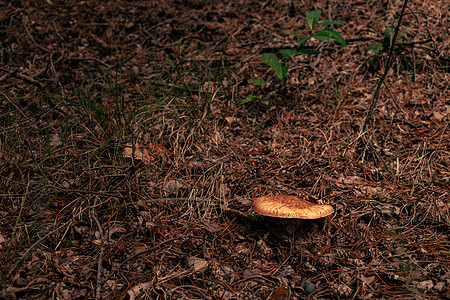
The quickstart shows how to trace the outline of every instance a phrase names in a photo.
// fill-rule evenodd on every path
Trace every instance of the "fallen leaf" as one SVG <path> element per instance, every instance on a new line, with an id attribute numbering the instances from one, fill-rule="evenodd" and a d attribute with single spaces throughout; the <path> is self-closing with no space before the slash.
<path id="1" fill-rule="evenodd" d="M 179 194 L 180 189 L 184 187 L 184 184 L 179 180 L 170 180 L 165 183 L 164 188 L 167 197 L 172 196 L 170 195 L 175 195 L 175 196 Z"/>
<path id="2" fill-rule="evenodd" d="M 430 290 L 432 289 L 434 285 L 432 280 L 427 280 L 420 282 L 417 284 L 417 286 L 418 289 L 426 290 Z"/>
<path id="3" fill-rule="evenodd" d="M 434 121 L 440 122 L 445 116 L 439 112 L 435 112 L 437 111 L 433 112 L 433 113 L 430 119 Z"/>
<path id="4" fill-rule="evenodd" d="M 254 276 L 254 274 L 250 271 L 252 270 L 246 269 L 245 269 L 243 273 L 243 277 L 245 278 L 249 278 Z"/>
<path id="5" fill-rule="evenodd" d="M 148 143 L 147 147 L 150 152 L 154 155 L 164 156 L 164 155 L 168 156 L 170 155 L 170 151 L 162 145 L 157 143 Z"/>
<path id="6" fill-rule="evenodd" d="M 154 161 L 155 159 L 154 157 L 149 154 L 148 150 L 144 147 L 143 147 L 136 143 L 135 145 L 134 158 L 135 160 L 139 160 L 146 164 L 148 164 Z M 131 143 L 127 143 L 124 150 L 123 156 L 126 158 L 132 158 L 133 156 L 133 147 Z"/>
<path id="7" fill-rule="evenodd" d="M 62 142 L 58 134 L 57 133 L 50 135 L 50 146 L 53 147 L 57 147 L 63 144 L 62 143 Z"/>
<path id="8" fill-rule="evenodd" d="M 285 286 L 280 286 L 273 292 L 269 299 L 270 300 L 287 300 L 288 298 L 288 293 L 284 287 Z"/>
<path id="9" fill-rule="evenodd" d="M 235 117 L 225 117 L 225 119 L 228 123 L 228 124 L 232 125 L 230 124 L 236 123 L 240 121 L 240 119 Z"/>
<path id="10" fill-rule="evenodd" d="M 376 278 L 377 277 L 373 276 L 366 277 L 362 275 L 360 275 L 360 280 L 365 283 L 365 284 L 370 286 L 374 281 L 375 283 Z"/>
<path id="11" fill-rule="evenodd" d="M 208 262 L 205 260 L 204 259 L 193 256 L 190 256 L 187 260 L 188 266 L 193 269 L 192 270 L 193 272 L 197 272 L 207 267 L 208 266 Z"/>
<path id="12" fill-rule="evenodd" d="M 142 283 L 134 286 L 127 291 L 127 292 L 129 296 L 130 300 L 133 300 L 140 296 L 143 291 L 150 290 L 152 287 L 152 283 L 150 282 L 145 282 L 147 283 Z"/>
<path id="13" fill-rule="evenodd" d="M 116 233 L 126 233 L 127 231 L 124 227 L 118 224 L 114 224 L 110 229 L 108 235 L 109 235 L 109 239 L 112 239 L 112 235 Z"/>

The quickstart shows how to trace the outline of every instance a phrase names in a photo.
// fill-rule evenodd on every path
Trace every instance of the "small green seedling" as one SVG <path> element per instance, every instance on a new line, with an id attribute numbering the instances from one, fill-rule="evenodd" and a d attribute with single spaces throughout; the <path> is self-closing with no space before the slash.
<path id="1" fill-rule="evenodd" d="M 245 104 L 251 102 L 259 97 L 255 96 L 257 95 L 250 94 L 245 98 L 239 98 L 235 101 L 239 104 Z"/>
<path id="2" fill-rule="evenodd" d="M 301 36 L 295 33 L 291 34 L 297 37 L 297 45 L 300 50 L 288 49 L 283 49 L 278 51 L 284 59 L 289 59 L 296 55 L 305 54 L 319 54 L 318 50 L 306 48 L 301 48 L 305 42 L 311 39 L 314 39 L 327 42 L 336 41 L 346 48 L 346 43 L 344 38 L 339 33 L 332 29 L 322 29 L 326 26 L 333 25 L 343 25 L 342 22 L 330 20 L 323 21 L 319 26 L 319 31 L 314 31 L 321 14 L 321 10 L 315 10 L 307 13 L 306 16 L 307 23 L 311 31 L 310 36 Z M 277 56 L 272 53 L 266 53 L 261 56 L 261 61 L 266 63 L 274 70 L 276 75 L 281 81 L 285 81 L 289 68 L 289 66 L 282 64 Z"/>
<path id="3" fill-rule="evenodd" d="M 392 35 L 395 30 L 395 26 L 391 25 L 385 28 L 384 36 L 380 43 L 376 43 L 368 45 L 366 49 L 366 53 L 372 50 L 375 56 L 378 56 L 380 52 L 388 52 L 390 48 L 391 43 Z M 397 35 L 406 41 L 409 41 L 408 35 L 406 33 L 399 31 Z M 402 50 L 403 47 L 402 44 L 398 42 L 397 41 L 395 45 L 399 46 Z"/>
<path id="4" fill-rule="evenodd" d="M 311 55 L 321 53 L 314 49 L 304 48 L 304 43 L 311 39 L 328 42 L 335 41 L 345 47 L 347 46 L 344 38 L 339 33 L 332 29 L 324 28 L 324 27 L 332 25 L 343 25 L 342 22 L 330 20 L 326 20 L 320 23 L 317 31 L 317 26 L 316 26 L 321 14 L 321 10 L 316 10 L 306 13 L 306 20 L 311 32 L 308 36 L 301 36 L 295 33 L 291 33 L 297 38 L 297 45 L 299 49 L 282 49 L 277 52 L 284 59 L 290 59 L 296 55 L 305 54 Z M 278 55 L 273 53 L 265 53 L 261 55 L 261 61 L 267 64 L 275 72 L 276 76 L 280 81 L 284 82 L 287 76 L 289 70 L 289 66 L 282 63 Z M 256 99 L 258 99 L 258 97 L 254 95 L 250 95 L 243 99 L 237 99 L 237 103 L 242 104 L 251 102 Z M 264 87 L 267 82 L 263 79 L 255 79 L 251 82 L 256 86 Z"/>

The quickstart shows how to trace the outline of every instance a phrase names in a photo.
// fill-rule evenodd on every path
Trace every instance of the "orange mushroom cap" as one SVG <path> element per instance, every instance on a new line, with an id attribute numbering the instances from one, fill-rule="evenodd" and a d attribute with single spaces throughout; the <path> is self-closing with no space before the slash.
<path id="1" fill-rule="evenodd" d="M 334 211 L 333 207 L 329 205 L 315 204 L 293 195 L 282 195 L 278 196 L 263 196 L 256 199 L 253 203 L 253 209 L 258 213 L 262 215 L 281 218 L 317 219 L 327 216 L 333 213 Z"/>

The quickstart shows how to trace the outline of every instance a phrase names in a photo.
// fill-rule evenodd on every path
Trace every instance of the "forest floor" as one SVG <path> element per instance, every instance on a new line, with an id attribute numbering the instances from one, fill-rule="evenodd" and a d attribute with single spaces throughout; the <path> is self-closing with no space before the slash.
<path id="1" fill-rule="evenodd" d="M 157 1 L 79 1 L 45 0 L 37 1 L 0 1 L 0 299 L 314 299 L 345 298 L 370 299 L 443 299 L 450 296 L 450 67 L 450 2 L 434 0 L 409 2 L 394 52 L 393 65 L 386 78 L 365 136 L 361 133 L 378 83 L 387 63 L 386 36 L 398 18 L 404 1 L 236 1 L 180 0 Z M 261 216 L 252 210 L 252 201 L 262 195 L 294 194 L 313 203 L 333 205 L 334 214 L 319 220 L 290 221 Z M 320 52 L 283 58 L 278 51 L 284 49 L 296 50 L 297 36 L 310 36 L 305 13 L 317 9 L 323 11 L 319 23 L 327 19 L 343 22 L 343 26 L 329 25 L 347 40 L 346 48 L 335 42 L 308 40 L 304 45 Z M 289 70 L 283 82 L 260 57 L 265 53 L 274 53 Z M 369 45 L 380 45 L 380 52 L 366 51 Z"/>

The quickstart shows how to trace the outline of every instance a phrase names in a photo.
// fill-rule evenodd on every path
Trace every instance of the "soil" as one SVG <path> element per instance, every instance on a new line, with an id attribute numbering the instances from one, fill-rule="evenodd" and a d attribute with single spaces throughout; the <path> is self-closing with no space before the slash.
<path id="1" fill-rule="evenodd" d="M 387 73 L 365 132 L 364 127 L 379 82 L 388 65 L 390 41 L 404 1 L 239 1 L 179 0 L 157 1 L 42 0 L 38 1 L 0 1 L 0 299 L 319 299 L 342 298 L 371 299 L 447 299 L 450 295 L 450 146 L 449 1 L 409 1 L 392 54 L 392 66 Z M 332 205 L 334 214 L 318 220 L 293 220 L 260 216 L 251 208 L 253 199 L 267 195 L 295 195 L 312 202 Z M 314 33 L 327 18 L 344 24 L 326 26 L 340 33 L 346 39 L 346 48 L 337 42 L 310 39 L 299 47 L 297 36 L 312 36 L 305 15 L 319 8 L 322 13 Z M 283 82 L 260 56 L 272 52 L 289 70 Z M 307 49 L 317 50 L 319 54 L 300 54 L 285 58 L 279 51 Z"/>

